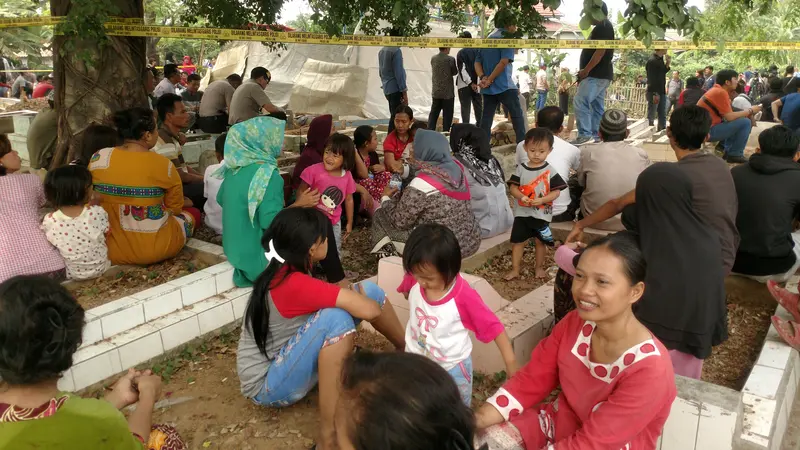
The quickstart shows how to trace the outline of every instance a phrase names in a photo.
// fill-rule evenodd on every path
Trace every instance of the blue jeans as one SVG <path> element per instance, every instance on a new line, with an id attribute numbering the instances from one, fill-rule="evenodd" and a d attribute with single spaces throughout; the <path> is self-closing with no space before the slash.
<path id="1" fill-rule="evenodd" d="M 610 80 L 589 77 L 580 81 L 574 100 L 574 113 L 576 116 L 579 137 L 599 137 L 598 133 L 601 120 L 605 110 L 605 104 L 604 106 L 606 92 L 610 84 Z"/>
<path id="2" fill-rule="evenodd" d="M 469 357 L 450 369 L 448 372 L 454 380 L 458 388 L 464 402 L 467 407 L 471 406 L 473 380 L 473 369 L 471 357 Z"/>
<path id="3" fill-rule="evenodd" d="M 649 123 L 654 123 L 656 118 L 656 112 L 658 117 L 657 128 L 659 131 L 666 128 L 666 115 L 667 105 L 669 101 L 664 94 L 658 94 L 651 92 L 646 92 L 646 99 L 648 103 L 647 114 Z M 654 96 L 659 95 L 659 103 L 654 105 Z"/>
<path id="4" fill-rule="evenodd" d="M 318 383 L 318 360 L 321 349 L 338 342 L 345 337 L 355 332 L 356 327 L 360 322 L 343 309 L 337 308 L 327 308 L 316 312 L 281 349 L 278 355 L 272 362 L 268 370 L 265 382 L 261 390 L 253 399 L 256 404 L 272 407 L 282 407 L 291 405 L 302 399 Z M 375 301 L 382 307 L 386 298 L 384 291 L 374 283 L 366 281 L 359 283 L 363 294 Z"/>
<path id="5" fill-rule="evenodd" d="M 514 89 L 510 89 L 499 94 L 493 95 L 487 94 L 483 94 L 483 114 L 480 123 L 480 127 L 486 132 L 487 136 L 491 136 L 491 130 L 494 116 L 498 103 L 502 104 L 509 112 L 516 137 L 516 143 L 523 142 L 526 131 L 522 108 L 520 104 L 518 90 Z"/>
<path id="6" fill-rule="evenodd" d="M 752 124 L 749 118 L 740 118 L 733 121 L 721 123 L 712 127 L 709 134 L 711 142 L 721 142 L 724 148 L 725 154 L 730 157 L 742 157 L 752 128 Z"/>
<path id="7" fill-rule="evenodd" d="M 545 107 L 546 105 L 547 95 L 549 93 L 545 90 L 537 90 L 536 112 L 537 111 L 538 111 Z"/>

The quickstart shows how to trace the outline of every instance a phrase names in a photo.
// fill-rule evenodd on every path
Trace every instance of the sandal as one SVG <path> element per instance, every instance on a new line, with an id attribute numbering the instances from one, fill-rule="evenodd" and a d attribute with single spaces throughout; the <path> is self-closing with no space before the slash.
<path id="1" fill-rule="evenodd" d="M 800 300 L 800 294 L 793 293 L 782 287 L 776 281 L 769 280 L 766 284 L 769 291 L 775 300 L 792 315 L 795 322 L 800 322 L 800 310 L 798 310 L 798 304 Z"/>
<path id="2" fill-rule="evenodd" d="M 776 316 L 772 316 L 771 320 L 778 333 L 784 341 L 795 349 L 800 351 L 800 326 L 796 322 L 784 320 Z M 786 330 L 786 325 L 791 325 L 793 333 L 791 336 Z"/>

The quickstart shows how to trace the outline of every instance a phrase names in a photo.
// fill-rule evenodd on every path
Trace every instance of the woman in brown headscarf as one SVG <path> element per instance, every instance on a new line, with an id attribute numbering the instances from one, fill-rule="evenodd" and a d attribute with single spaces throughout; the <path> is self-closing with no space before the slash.
<path id="1" fill-rule="evenodd" d="M 292 177 L 292 189 L 296 190 L 300 183 L 300 176 L 305 168 L 318 163 L 322 163 L 322 156 L 329 137 L 331 135 L 333 123 L 332 115 L 323 115 L 314 118 L 310 124 L 307 134 L 307 142 L 299 158 L 296 163 Z"/>

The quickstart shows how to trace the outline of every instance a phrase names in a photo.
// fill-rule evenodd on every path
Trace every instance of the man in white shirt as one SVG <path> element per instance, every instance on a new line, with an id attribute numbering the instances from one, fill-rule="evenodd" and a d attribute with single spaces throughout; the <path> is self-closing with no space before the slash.
<path id="1" fill-rule="evenodd" d="M 530 86 L 531 80 L 529 74 L 529 66 L 525 65 L 521 71 L 515 72 L 516 82 L 519 88 L 519 92 L 525 99 L 527 105 L 531 105 L 530 92 Z"/>
<path id="2" fill-rule="evenodd" d="M 227 134 L 223 133 L 215 140 L 215 150 L 218 163 L 207 167 L 204 176 L 204 195 L 207 200 L 204 205 L 205 219 L 205 225 L 214 230 L 217 235 L 222 235 L 223 230 L 222 225 L 222 208 L 217 201 L 217 196 L 223 180 L 219 178 L 213 177 L 214 172 L 224 165 L 224 147 Z"/>
<path id="3" fill-rule="evenodd" d="M 548 128 L 554 135 L 553 149 L 547 157 L 547 162 L 553 166 L 563 180 L 570 180 L 570 172 L 577 172 L 580 166 L 581 158 L 581 151 L 575 146 L 560 138 L 559 135 L 563 130 L 564 113 L 558 106 L 548 106 L 538 111 L 536 119 L 536 128 Z M 561 191 L 560 195 L 553 203 L 553 216 L 552 223 L 561 222 L 572 222 L 580 202 L 572 202 L 570 188 Z M 525 164 L 529 161 L 522 141 L 516 148 L 516 165 Z"/>
<path id="4" fill-rule="evenodd" d="M 540 68 L 536 75 L 536 88 L 537 92 L 536 111 L 538 111 L 545 107 L 549 88 L 549 84 L 546 71 L 547 66 L 544 64 L 540 64 Z"/>
<path id="5" fill-rule="evenodd" d="M 164 69 L 164 77 L 155 88 L 153 95 L 157 103 L 158 98 L 165 94 L 177 94 L 176 86 L 180 81 L 181 75 L 176 64 L 165 64 Z"/>

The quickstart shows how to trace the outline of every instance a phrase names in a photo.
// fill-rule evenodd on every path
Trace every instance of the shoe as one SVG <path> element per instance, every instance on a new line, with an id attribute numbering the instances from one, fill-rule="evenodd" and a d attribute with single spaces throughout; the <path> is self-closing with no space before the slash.
<path id="1" fill-rule="evenodd" d="M 592 138 L 587 136 L 579 136 L 574 140 L 569 143 L 576 146 L 578 146 L 583 145 L 587 143 L 592 140 Z"/>
<path id="2" fill-rule="evenodd" d="M 601 143 L 601 139 L 598 137 L 594 137 L 592 141 L 594 144 L 598 144 Z"/>
<path id="3" fill-rule="evenodd" d="M 800 326 L 796 323 L 792 321 L 787 321 L 773 315 L 771 319 L 773 325 L 780 336 L 784 341 L 795 349 L 800 350 Z M 787 331 L 787 327 L 792 330 L 792 335 Z"/>
<path id="4" fill-rule="evenodd" d="M 729 163 L 736 164 L 740 164 L 747 163 L 748 159 L 743 156 L 732 156 L 726 155 L 726 156 L 725 160 Z"/>
<path id="5" fill-rule="evenodd" d="M 800 304 L 800 295 L 789 291 L 781 286 L 776 282 L 770 279 L 766 284 L 769 292 L 778 303 L 791 314 L 795 322 L 800 322 L 800 311 L 798 307 Z"/>

